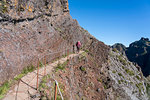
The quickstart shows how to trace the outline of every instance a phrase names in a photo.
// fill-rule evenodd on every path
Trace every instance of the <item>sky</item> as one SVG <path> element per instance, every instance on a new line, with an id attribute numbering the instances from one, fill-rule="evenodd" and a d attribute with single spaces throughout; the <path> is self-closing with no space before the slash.
<path id="1" fill-rule="evenodd" d="M 129 46 L 129 44 L 135 41 L 140 39 L 141 37 L 145 37 L 150 39 L 150 0 L 67 0 L 69 1 L 69 5 L 70 13 L 73 18 L 73 19 L 77 19 L 80 25 L 80 26 L 89 31 L 89 33 L 96 37 L 99 40 L 103 42 L 108 45 L 112 45 L 116 43 L 122 43 L 127 46 Z"/>

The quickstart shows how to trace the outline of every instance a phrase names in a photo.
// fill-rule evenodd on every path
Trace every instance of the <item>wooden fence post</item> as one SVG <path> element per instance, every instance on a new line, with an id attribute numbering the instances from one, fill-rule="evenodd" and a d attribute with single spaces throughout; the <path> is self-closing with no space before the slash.
<path id="1" fill-rule="evenodd" d="M 68 53 L 69 49 L 67 49 L 67 65 L 69 65 L 69 51 Z"/>
<path id="2" fill-rule="evenodd" d="M 69 58 L 69 49 L 67 49 L 67 61 Z"/>
<path id="3" fill-rule="evenodd" d="M 37 83 L 36 86 L 37 84 L 36 88 L 38 89 L 38 83 L 39 71 L 39 58 L 38 60 L 38 64 L 37 68 L 38 66 L 37 71 Z"/>
<path id="4" fill-rule="evenodd" d="M 55 93 L 54 100 L 58 99 L 57 98 L 57 84 L 55 82 Z"/>
<path id="5" fill-rule="evenodd" d="M 44 72 L 44 77 L 46 74 L 46 55 L 44 58 L 44 63 L 45 67 Z"/>

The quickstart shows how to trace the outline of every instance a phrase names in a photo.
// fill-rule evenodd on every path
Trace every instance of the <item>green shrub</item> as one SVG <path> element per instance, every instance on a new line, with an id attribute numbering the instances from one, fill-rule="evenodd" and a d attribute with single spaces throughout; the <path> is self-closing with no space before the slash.
<path id="1" fill-rule="evenodd" d="M 33 72 L 35 69 L 36 68 L 32 65 L 25 67 L 20 74 L 15 77 L 14 80 L 18 81 L 19 80 L 24 76 L 30 72 Z"/>
<path id="2" fill-rule="evenodd" d="M 120 56 L 118 56 L 119 61 L 124 65 L 127 65 L 126 60 L 125 60 Z"/>
<path id="3" fill-rule="evenodd" d="M 135 75 L 133 71 L 130 71 L 129 75 L 131 76 Z"/>
<path id="4" fill-rule="evenodd" d="M 21 79 L 25 74 L 22 74 L 22 73 L 18 75 L 13 79 L 17 81 Z"/>
<path id="5" fill-rule="evenodd" d="M 129 65 L 131 65 L 131 62 L 128 62 Z"/>
<path id="6" fill-rule="evenodd" d="M 14 83 L 10 80 L 11 81 L 6 81 L 0 88 L 0 98 L 1 100 L 8 91 L 11 86 L 12 83 Z"/>
<path id="7" fill-rule="evenodd" d="M 126 73 L 129 73 L 129 69 L 125 69 Z"/>
<path id="8" fill-rule="evenodd" d="M 118 53 L 118 50 L 115 48 L 113 48 L 112 51 L 113 51 L 117 53 Z"/>
<path id="9" fill-rule="evenodd" d="M 125 69 L 124 65 L 123 67 L 122 65 L 122 69 Z"/>
<path id="10" fill-rule="evenodd" d="M 1 1 L 0 2 L 0 12 L 4 13 L 8 12 L 8 10 L 7 3 L 3 0 Z"/>
<path id="11" fill-rule="evenodd" d="M 123 80 L 119 80 L 123 83 L 125 81 Z"/>
<path id="12" fill-rule="evenodd" d="M 97 81 L 102 83 L 102 81 L 99 77 L 97 80 Z"/>
<path id="13" fill-rule="evenodd" d="M 107 87 L 104 83 L 104 89 L 107 89 Z"/>
<path id="14" fill-rule="evenodd" d="M 114 71 L 113 69 L 112 73 L 116 73 L 115 69 Z"/>
<path id="15" fill-rule="evenodd" d="M 4 95 L 0 95 L 0 100 L 5 97 L 4 96 Z"/>
<path id="16" fill-rule="evenodd" d="M 139 90 L 140 94 L 142 89 L 140 88 L 143 88 L 143 84 L 142 83 L 138 83 L 137 85 L 136 83 L 136 86 Z"/>
<path id="17" fill-rule="evenodd" d="M 127 73 L 131 76 L 135 75 L 134 72 L 128 69 L 125 69 L 126 73 Z"/>
<path id="18" fill-rule="evenodd" d="M 64 58 L 67 57 L 67 54 L 65 54 L 61 56 Z"/>
<path id="19" fill-rule="evenodd" d="M 137 74 L 136 78 L 139 80 L 140 80 L 140 78 Z"/>
<path id="20" fill-rule="evenodd" d="M 119 76 L 124 76 L 120 73 L 118 73 Z"/>
<path id="21" fill-rule="evenodd" d="M 49 76 L 44 76 L 42 79 L 42 80 L 39 85 L 39 91 L 41 91 L 48 89 L 48 86 L 46 85 L 48 77 Z M 46 91 L 44 91 L 44 92 L 45 92 Z"/>
<path id="22" fill-rule="evenodd" d="M 56 68 L 56 71 L 60 70 L 64 70 L 65 68 L 62 64 L 58 64 Z"/>
<path id="23" fill-rule="evenodd" d="M 64 70 L 66 65 L 67 65 L 68 61 L 68 60 L 62 64 L 58 63 L 58 64 L 56 68 L 56 72 L 59 70 Z"/>
<path id="24" fill-rule="evenodd" d="M 150 99 L 150 84 L 147 84 L 146 89 L 147 93 L 149 96 Z"/>
<path id="25" fill-rule="evenodd" d="M 80 54 L 85 57 L 88 55 L 86 54 L 88 53 L 84 52 Z"/>
<path id="26" fill-rule="evenodd" d="M 27 74 L 28 72 L 32 72 L 34 70 L 34 66 L 28 66 L 24 68 L 22 72 L 22 74 Z"/>
<path id="27" fill-rule="evenodd" d="M 86 49 L 87 50 L 83 50 L 87 53 L 90 51 Z"/>
<path id="28" fill-rule="evenodd" d="M 130 82 L 130 84 L 133 84 L 133 82 Z"/>
<path id="29" fill-rule="evenodd" d="M 59 27 L 56 28 L 54 29 L 60 32 L 62 32 L 61 28 L 57 28 Z"/>
<path id="30" fill-rule="evenodd" d="M 81 71 L 86 71 L 86 68 L 82 66 L 80 68 Z"/>
<path id="31" fill-rule="evenodd" d="M 122 81 L 118 80 L 118 83 L 121 84 L 121 82 Z"/>
<path id="32" fill-rule="evenodd" d="M 22 74 L 26 74 L 35 70 L 35 67 L 32 65 L 25 67 L 22 72 Z"/>

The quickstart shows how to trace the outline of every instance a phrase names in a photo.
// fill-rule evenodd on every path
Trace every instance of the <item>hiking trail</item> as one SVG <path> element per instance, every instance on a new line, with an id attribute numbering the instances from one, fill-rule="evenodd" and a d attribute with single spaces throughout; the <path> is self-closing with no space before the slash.
<path id="1" fill-rule="evenodd" d="M 29 73 L 23 77 L 21 79 L 18 83 L 18 84 L 15 85 L 13 89 L 9 90 L 7 94 L 4 98 L 3 100 L 31 100 L 31 96 L 36 94 L 37 92 L 36 85 L 37 87 L 37 68 L 36 70 L 30 73 Z M 53 68 L 57 66 L 58 63 L 62 64 L 63 63 L 66 61 L 67 61 L 68 58 L 72 58 L 84 52 L 82 51 L 81 51 L 77 54 L 71 54 L 67 56 L 64 58 L 62 58 L 46 66 L 46 74 L 47 74 L 51 73 Z M 39 69 L 38 82 L 39 84 L 43 76 L 44 68 L 45 67 L 43 67 Z M 38 100 L 37 98 L 36 100 Z"/>

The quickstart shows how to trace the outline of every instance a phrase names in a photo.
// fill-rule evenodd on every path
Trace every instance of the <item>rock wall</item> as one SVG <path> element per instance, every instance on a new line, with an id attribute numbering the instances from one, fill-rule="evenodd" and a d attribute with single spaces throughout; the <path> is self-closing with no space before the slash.
<path id="1" fill-rule="evenodd" d="M 64 0 L 47 0 L 43 1 L 38 0 L 22 1 L 18 0 L 21 1 L 16 5 L 18 6 L 13 5 L 13 1 L 9 1 L 10 4 L 7 9 L 8 11 L 4 13 L 0 13 L 1 18 L 0 21 L 0 75 L 0 84 L 1 84 L 7 80 L 12 78 L 16 75 L 20 73 L 23 68 L 28 66 L 32 64 L 36 66 L 37 62 L 37 58 L 42 57 L 47 54 L 67 49 L 68 48 L 73 48 L 73 44 L 74 44 L 79 40 L 83 44 L 85 44 L 89 39 L 89 37 L 91 37 L 89 33 L 79 26 L 78 22 L 71 17 L 68 10 L 66 12 L 66 5 L 68 5 L 66 1 Z M 63 52 L 59 53 L 61 54 L 54 55 L 56 54 L 51 55 L 47 58 L 48 62 L 53 61 L 51 60 L 63 54 L 65 53 Z M 19 8 L 23 10 L 20 11 L 16 10 L 20 3 L 25 6 L 29 9 Z"/>

